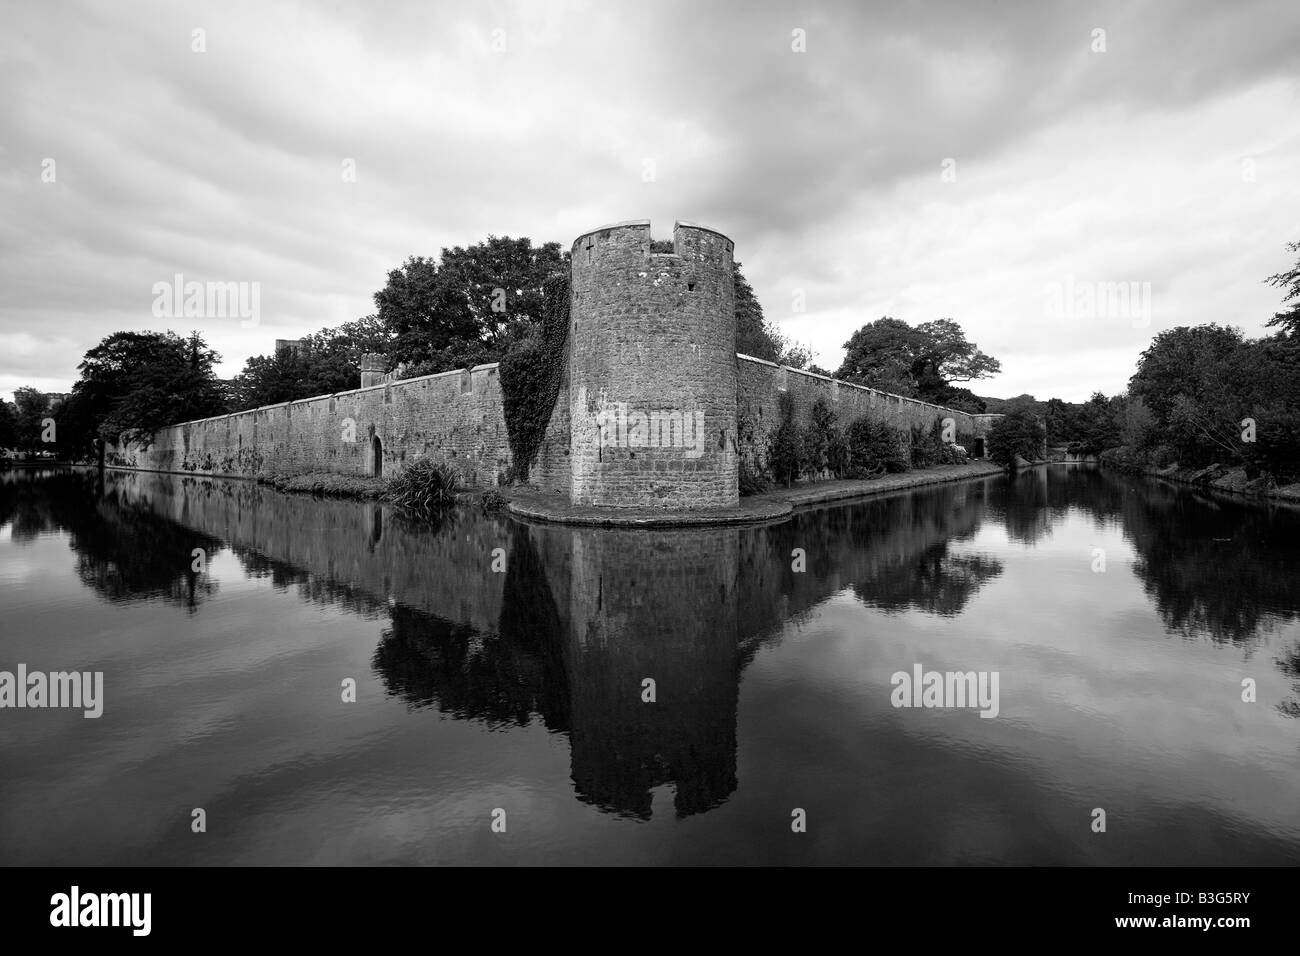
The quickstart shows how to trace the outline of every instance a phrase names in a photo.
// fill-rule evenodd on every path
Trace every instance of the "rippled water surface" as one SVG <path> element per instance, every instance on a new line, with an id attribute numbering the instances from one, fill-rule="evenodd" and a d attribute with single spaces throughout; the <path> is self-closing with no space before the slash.
<path id="1" fill-rule="evenodd" d="M 129 473 L 0 472 L 0 669 L 103 671 L 105 704 L 99 720 L 72 710 L 0 709 L 0 862 L 11 864 L 440 863 L 1300 864 L 1300 515 L 1292 510 L 1207 499 L 1145 479 L 1061 466 L 808 511 L 778 526 L 743 529 L 637 532 L 537 526 L 462 510 L 435 527 L 410 523 L 384 506 L 285 495 L 248 483 Z M 999 716 L 986 720 L 974 709 L 894 708 L 890 675 L 924 669 L 999 673 Z M 191 832 L 193 809 L 206 811 L 207 833 Z M 1106 810 L 1106 833 L 1092 832 L 1094 808 Z M 807 832 L 791 832 L 795 809 L 806 814 Z M 342 701 L 346 679 L 356 680 L 356 702 Z M 1254 681 L 1255 702 L 1243 701 L 1243 680 Z M 506 833 L 490 827 L 503 809 Z"/>

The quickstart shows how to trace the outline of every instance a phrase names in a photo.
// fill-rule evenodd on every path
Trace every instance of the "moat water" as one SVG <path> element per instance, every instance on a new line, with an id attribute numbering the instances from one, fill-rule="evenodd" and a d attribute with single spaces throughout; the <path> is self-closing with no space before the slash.
<path id="1" fill-rule="evenodd" d="M 1300 864 L 1300 511 L 1222 499 L 1086 466 L 1057 466 L 802 512 L 780 525 L 745 529 L 639 532 L 538 526 L 461 510 L 431 528 L 381 506 L 281 494 L 250 483 L 125 473 L 11 471 L 0 474 L 0 670 L 103 672 L 102 717 L 72 709 L 0 708 L 0 863 L 17 864 Z M 895 675 L 929 670 L 999 675 L 996 718 L 969 707 L 894 707 Z"/>

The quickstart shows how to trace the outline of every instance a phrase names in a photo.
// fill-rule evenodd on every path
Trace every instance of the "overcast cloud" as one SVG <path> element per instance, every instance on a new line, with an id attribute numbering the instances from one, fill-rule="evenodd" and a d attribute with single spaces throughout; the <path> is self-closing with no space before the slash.
<path id="1" fill-rule="evenodd" d="M 0 395 L 24 385 L 66 392 L 84 351 L 117 329 L 198 328 L 223 357 L 220 374 L 230 377 L 274 342 L 374 312 L 372 295 L 403 259 L 501 234 L 569 244 L 584 230 L 612 221 L 650 217 L 655 237 L 669 238 L 674 219 L 696 220 L 728 234 L 768 315 L 833 370 L 853 329 L 885 314 L 913 323 L 951 316 L 1004 368 L 977 393 L 1083 399 L 1094 390 L 1121 391 L 1151 336 L 1171 326 L 1219 321 L 1259 334 L 1280 302 L 1263 278 L 1291 264 L 1283 243 L 1300 239 L 1300 5 L 1293 0 L 1204 3 L 584 3 L 46 3 L 9 5 L 0 59 Z M 245 329 L 237 318 L 155 319 L 152 286 L 179 273 L 189 280 L 260 282 L 261 324 Z M 1065 281 L 1150 283 L 1150 322 L 1127 316 L 1052 318 L 1045 290 Z M 806 53 L 792 51 L 793 30 L 806 31 Z M 55 182 L 41 181 L 44 160 L 55 160 Z M 356 182 L 343 181 L 343 161 L 355 161 Z M 1093 52 L 1095 29 L 1105 29 L 1105 52 Z M 195 29 L 203 29 L 206 52 L 193 52 Z"/>

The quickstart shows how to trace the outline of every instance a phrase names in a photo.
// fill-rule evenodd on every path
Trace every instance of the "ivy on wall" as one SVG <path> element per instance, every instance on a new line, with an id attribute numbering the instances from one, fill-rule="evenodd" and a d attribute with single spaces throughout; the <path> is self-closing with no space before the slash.
<path id="1" fill-rule="evenodd" d="M 538 454 L 555 404 L 559 396 L 564 366 L 564 353 L 570 317 L 570 280 L 567 274 L 555 273 L 543 282 L 544 307 L 541 324 L 511 345 L 500 361 L 499 372 L 503 398 L 503 413 L 513 460 L 507 478 L 510 483 L 525 481 Z"/>

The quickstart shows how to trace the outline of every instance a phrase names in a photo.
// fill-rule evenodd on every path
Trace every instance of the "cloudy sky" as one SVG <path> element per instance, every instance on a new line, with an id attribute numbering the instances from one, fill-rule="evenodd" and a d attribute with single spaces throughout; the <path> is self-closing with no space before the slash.
<path id="1" fill-rule="evenodd" d="M 913 323 L 951 316 L 1004 368 L 977 393 L 1078 399 L 1122 389 L 1148 340 L 1165 327 L 1218 321 L 1260 334 L 1280 295 L 1261 281 L 1292 263 L 1283 244 L 1300 239 L 1300 6 L 1293 0 L 1087 4 L 1010 3 L 563 2 L 44 2 L 8 7 L 0 61 L 0 396 L 22 385 L 66 392 L 84 351 L 117 329 L 198 329 L 222 355 L 224 377 L 286 338 L 369 314 L 387 272 L 408 257 L 500 234 L 563 242 L 606 222 L 650 217 L 655 237 L 669 238 L 674 219 L 696 220 L 728 234 L 768 315 L 833 370 L 853 329 L 885 314 Z M 260 283 L 260 319 L 155 317 L 153 286 L 181 274 L 186 281 Z M 1134 283 L 1130 302 L 1088 298 L 1103 283 Z"/>

